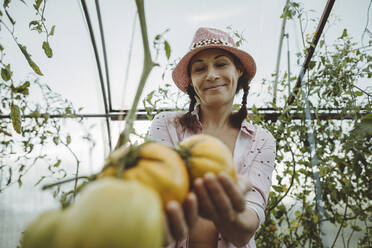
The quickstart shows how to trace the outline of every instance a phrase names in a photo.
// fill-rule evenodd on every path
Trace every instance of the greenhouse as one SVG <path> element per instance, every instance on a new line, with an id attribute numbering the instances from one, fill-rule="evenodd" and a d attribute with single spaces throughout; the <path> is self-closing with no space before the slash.
<path id="1" fill-rule="evenodd" d="M 86 1 L 4 0 L 0 8 L 0 100 L 0 248 L 57 247 L 169 247 L 372 247 L 372 114 L 371 110 L 372 92 L 372 0 L 324 0 L 180 1 L 162 0 Z"/>

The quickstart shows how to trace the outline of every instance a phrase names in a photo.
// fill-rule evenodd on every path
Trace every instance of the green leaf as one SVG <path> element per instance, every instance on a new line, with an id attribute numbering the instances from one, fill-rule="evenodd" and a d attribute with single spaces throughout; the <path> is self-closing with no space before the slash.
<path id="1" fill-rule="evenodd" d="M 43 48 L 45 53 L 48 58 L 51 58 L 53 55 L 52 49 L 50 47 L 48 42 L 44 41 L 42 47 Z"/>
<path id="2" fill-rule="evenodd" d="M 310 61 L 308 65 L 309 70 L 313 69 L 316 64 L 316 62 L 314 61 Z"/>
<path id="3" fill-rule="evenodd" d="M 61 164 L 61 160 L 59 159 L 53 166 L 53 167 L 57 167 Z"/>
<path id="4" fill-rule="evenodd" d="M 169 59 L 171 55 L 171 48 L 168 42 L 166 41 L 164 41 L 164 46 L 166 54 L 167 59 L 169 60 Z"/>
<path id="5" fill-rule="evenodd" d="M 53 36 L 55 31 L 55 25 L 53 25 L 49 33 L 50 36 Z"/>
<path id="6" fill-rule="evenodd" d="M 151 103 L 151 101 L 155 92 L 156 91 L 154 91 L 150 92 L 147 96 L 146 101 L 149 103 Z"/>
<path id="7" fill-rule="evenodd" d="M 342 35 L 338 38 L 341 39 L 342 39 L 348 36 L 347 31 L 347 29 L 344 29 Z"/>
<path id="8" fill-rule="evenodd" d="M 10 70 L 10 65 L 9 63 L 6 67 L 1 69 L 1 76 L 4 81 L 9 81 L 11 79 L 12 73 Z"/>
<path id="9" fill-rule="evenodd" d="M 47 176 L 42 176 L 34 186 L 36 186 L 40 184 L 46 177 Z"/>
<path id="10" fill-rule="evenodd" d="M 17 42 L 18 46 L 25 57 L 30 66 L 36 74 L 40 75 L 41 76 L 43 75 L 39 68 L 36 64 L 31 58 L 31 56 L 32 55 L 28 54 L 26 47 L 18 43 Z"/>
<path id="11" fill-rule="evenodd" d="M 21 133 L 21 119 L 20 110 L 18 106 L 14 104 L 11 104 L 11 111 L 10 115 L 12 122 L 13 127 L 14 129 L 17 133 Z"/>
<path id="12" fill-rule="evenodd" d="M 362 231 L 362 228 L 356 225 L 352 225 L 351 228 L 356 231 L 358 232 Z"/>
<path id="13" fill-rule="evenodd" d="M 22 182 L 21 178 L 19 178 L 18 181 L 18 186 L 21 187 L 23 183 Z"/>
<path id="14" fill-rule="evenodd" d="M 8 6 L 11 1 L 12 0 L 4 0 L 4 1 L 3 5 L 4 9 L 8 7 Z"/>
<path id="15" fill-rule="evenodd" d="M 29 90 L 28 87 L 30 86 L 30 82 L 28 81 L 25 82 L 25 83 L 18 87 L 13 88 L 12 86 L 12 89 L 13 93 L 21 93 L 25 95 L 28 95 L 29 94 Z"/>
<path id="16" fill-rule="evenodd" d="M 364 93 L 360 91 L 356 91 L 355 94 L 357 96 L 362 96 L 363 94 Z"/>
<path id="17" fill-rule="evenodd" d="M 56 145 L 60 144 L 59 143 L 59 138 L 57 137 L 53 137 L 53 141 L 55 144 Z"/>
<path id="18" fill-rule="evenodd" d="M 3 51 L 4 49 L 4 48 L 0 43 L 0 51 Z"/>
<path id="19" fill-rule="evenodd" d="M 325 41 L 323 40 L 321 40 L 320 43 L 320 47 L 321 49 L 324 45 Z"/>
<path id="20" fill-rule="evenodd" d="M 41 113 L 37 110 L 33 111 L 30 115 L 32 116 L 30 117 L 36 118 L 40 118 L 41 117 Z"/>
<path id="21" fill-rule="evenodd" d="M 272 186 L 275 191 L 279 192 L 283 192 L 283 188 L 280 186 L 272 185 L 274 186 Z"/>
<path id="22" fill-rule="evenodd" d="M 43 114 L 43 117 L 46 122 L 49 118 L 51 116 L 48 114 Z"/>
<path id="23" fill-rule="evenodd" d="M 71 137 L 69 134 L 66 138 L 66 142 L 68 146 L 71 142 Z"/>
<path id="24" fill-rule="evenodd" d="M 29 25 L 29 29 L 33 30 L 31 29 L 34 29 L 30 26 L 36 26 L 40 25 L 39 22 L 40 21 L 34 20 L 30 22 Z"/>
<path id="25" fill-rule="evenodd" d="M 33 5 L 36 10 L 38 10 L 43 0 L 35 0 L 35 4 Z"/>
<path id="26" fill-rule="evenodd" d="M 7 182 L 6 185 L 7 186 L 11 183 L 12 175 L 12 167 L 9 167 L 8 169 L 9 177 Z"/>
<path id="27" fill-rule="evenodd" d="M 13 25 L 16 23 L 15 21 L 10 15 L 6 9 L 5 8 L 5 12 L 8 18 Z"/>

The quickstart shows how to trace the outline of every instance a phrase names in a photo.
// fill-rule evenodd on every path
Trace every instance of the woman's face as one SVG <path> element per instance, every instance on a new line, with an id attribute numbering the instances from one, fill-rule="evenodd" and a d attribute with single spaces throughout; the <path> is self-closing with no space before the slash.
<path id="1" fill-rule="evenodd" d="M 232 104 L 236 92 L 238 79 L 243 73 L 235 67 L 231 54 L 221 49 L 207 49 L 197 54 L 191 61 L 190 72 L 193 87 L 200 100 L 201 104 L 215 106 L 219 105 Z"/>

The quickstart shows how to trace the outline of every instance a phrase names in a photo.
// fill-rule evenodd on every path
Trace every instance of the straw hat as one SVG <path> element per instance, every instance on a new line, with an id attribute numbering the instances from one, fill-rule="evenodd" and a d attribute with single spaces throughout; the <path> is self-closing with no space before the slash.
<path id="1" fill-rule="evenodd" d="M 188 66 L 192 57 L 201 51 L 206 49 L 213 48 L 217 48 L 225 50 L 235 55 L 239 59 L 246 71 L 248 75 L 248 83 L 253 78 L 256 72 L 256 65 L 254 60 L 251 55 L 246 52 L 242 50 L 238 49 L 235 43 L 231 37 L 225 32 L 217 29 L 201 27 L 196 32 L 190 47 L 190 51 L 183 56 L 176 66 L 172 73 L 172 77 L 178 88 L 184 92 L 186 92 L 186 87 L 190 84 L 191 80 L 188 74 Z"/>

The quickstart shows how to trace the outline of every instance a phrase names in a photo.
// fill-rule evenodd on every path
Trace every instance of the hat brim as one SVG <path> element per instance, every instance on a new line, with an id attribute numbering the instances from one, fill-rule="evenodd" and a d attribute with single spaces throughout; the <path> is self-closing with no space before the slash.
<path id="1" fill-rule="evenodd" d="M 196 48 L 188 52 L 178 63 L 172 73 L 172 77 L 177 86 L 181 91 L 186 92 L 187 86 L 192 82 L 188 74 L 188 66 L 190 62 L 191 58 L 199 52 L 206 49 L 217 48 L 225 50 L 235 55 L 239 59 L 246 71 L 248 75 L 248 83 L 252 80 L 256 72 L 256 65 L 254 60 L 252 56 L 246 52 L 237 48 L 229 46 L 217 44 L 212 44 L 214 45 L 209 45 Z"/>

